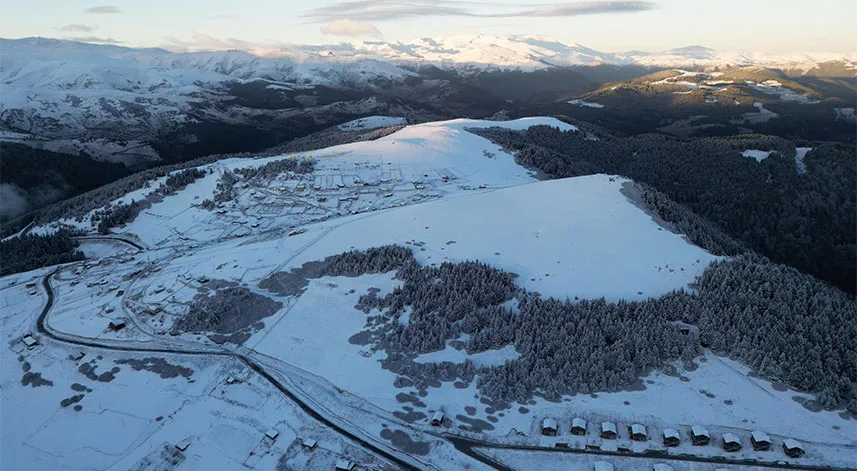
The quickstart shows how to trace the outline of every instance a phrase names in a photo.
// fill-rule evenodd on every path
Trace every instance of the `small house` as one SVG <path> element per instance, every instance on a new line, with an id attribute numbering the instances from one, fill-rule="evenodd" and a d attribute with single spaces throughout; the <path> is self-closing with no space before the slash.
<path id="1" fill-rule="evenodd" d="M 607 439 L 612 440 L 617 438 L 618 436 L 617 426 L 611 422 L 602 422 L 601 427 L 600 435 L 602 439 Z"/>
<path id="2" fill-rule="evenodd" d="M 653 470 L 654 471 L 673 471 L 673 467 L 667 464 L 662 463 L 658 463 L 654 465 Z"/>
<path id="3" fill-rule="evenodd" d="M 709 433 L 705 427 L 697 425 L 691 426 L 691 441 L 694 446 L 703 446 L 708 444 L 710 440 L 710 436 Z"/>
<path id="4" fill-rule="evenodd" d="M 766 451 L 770 449 L 771 441 L 770 437 L 764 432 L 760 431 L 753 431 L 751 434 L 751 443 L 754 450 L 759 451 Z"/>
<path id="5" fill-rule="evenodd" d="M 301 441 L 301 445 L 305 448 L 309 449 L 313 449 L 315 448 L 317 444 L 317 440 L 310 438 L 306 438 Z"/>
<path id="6" fill-rule="evenodd" d="M 570 429 L 572 435 L 582 436 L 586 434 L 586 430 L 587 426 L 586 420 L 576 417 L 572 419 L 571 431 Z"/>
<path id="7" fill-rule="evenodd" d="M 611 463 L 604 461 L 595 461 L 594 466 L 594 471 L 614 471 L 614 467 Z"/>
<path id="8" fill-rule="evenodd" d="M 271 428 L 265 432 L 265 437 L 273 441 L 275 441 L 279 435 L 279 431 L 275 428 Z"/>
<path id="9" fill-rule="evenodd" d="M 680 436 L 678 431 L 674 429 L 670 428 L 663 429 L 663 442 L 664 446 L 671 447 L 678 446 L 680 443 Z"/>
<path id="10" fill-rule="evenodd" d="M 629 428 L 629 434 L 631 439 L 635 441 L 646 441 L 648 438 L 647 433 L 646 426 L 638 423 L 634 423 Z"/>
<path id="11" fill-rule="evenodd" d="M 183 440 L 177 444 L 175 444 L 175 448 L 179 451 L 184 452 L 189 446 L 192 440 L 188 437 Z"/>
<path id="12" fill-rule="evenodd" d="M 336 461 L 335 468 L 336 471 L 351 471 L 355 469 L 356 465 L 354 462 L 344 459 L 340 459 Z"/>
<path id="13" fill-rule="evenodd" d="M 542 435 L 549 436 L 556 436 L 558 431 L 558 425 L 556 420 L 551 418 L 545 418 L 542 423 Z"/>
<path id="14" fill-rule="evenodd" d="M 784 440 L 783 445 L 783 449 L 787 456 L 794 458 L 798 458 L 804 455 L 805 451 L 801 443 L 793 439 L 789 438 Z"/>
<path id="15" fill-rule="evenodd" d="M 432 426 L 439 426 L 443 423 L 444 417 L 444 413 L 441 411 L 436 411 L 432 416 L 430 422 Z"/>
<path id="16" fill-rule="evenodd" d="M 29 349 L 31 349 L 38 345 L 38 341 L 30 334 L 26 334 L 22 339 L 22 343 Z"/>
<path id="17" fill-rule="evenodd" d="M 241 382 L 239 380 L 232 376 L 228 376 L 230 377 L 227 377 L 226 382 L 228 384 L 233 384 L 237 382 Z"/>
<path id="18" fill-rule="evenodd" d="M 741 450 L 741 445 L 739 437 L 731 433 L 726 433 L 722 435 L 723 443 L 723 449 L 728 452 L 735 452 Z"/>
<path id="19" fill-rule="evenodd" d="M 108 326 L 110 330 L 114 331 L 118 331 L 123 329 L 126 325 L 124 321 L 122 321 L 116 320 L 118 321 L 113 321 L 109 322 Z"/>

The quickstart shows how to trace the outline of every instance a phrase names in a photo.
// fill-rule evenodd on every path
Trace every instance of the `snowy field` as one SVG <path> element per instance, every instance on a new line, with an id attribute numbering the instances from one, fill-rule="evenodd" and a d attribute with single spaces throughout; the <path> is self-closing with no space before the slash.
<path id="1" fill-rule="evenodd" d="M 519 275 L 516 281 L 522 287 L 561 299 L 574 296 L 613 300 L 655 297 L 685 286 L 695 278 L 715 257 L 685 241 L 681 236 L 662 228 L 620 192 L 626 180 L 604 174 L 545 182 L 448 199 L 319 224 L 299 237 L 308 240 L 324 233 L 323 237 L 301 253 L 291 264 L 298 266 L 307 261 L 318 260 L 350 248 L 362 249 L 388 244 L 419 244 L 414 254 L 423 265 L 450 261 L 478 260 Z M 292 243 L 290 239 L 282 239 L 280 245 Z"/>
<path id="2" fill-rule="evenodd" d="M 741 456 L 769 459 L 747 450 L 750 430 L 765 430 L 776 442 L 791 437 L 807 445 L 803 463 L 845 465 L 857 449 L 857 420 L 829 411 L 813 412 L 802 405 L 810 397 L 758 378 L 740 364 L 706 352 L 689 371 L 681 367 L 653 372 L 624 391 L 564 397 L 556 403 L 537 397 L 523 403 L 501 405 L 482 400 L 474 382 L 446 381 L 421 390 L 381 364 L 388 353 L 374 349 L 364 336 L 378 312 L 354 309 L 360 296 L 372 290 L 380 297 L 402 285 L 393 273 L 307 278 L 300 294 L 270 292 L 259 285 L 265 278 L 350 250 L 393 244 L 409 247 L 421 265 L 478 260 L 515 274 L 515 284 L 546 297 L 642 300 L 687 287 L 716 257 L 660 225 L 635 203 L 628 179 L 599 175 L 541 182 L 493 143 L 465 130 L 472 127 L 501 126 L 518 130 L 544 123 L 574 132 L 573 127 L 546 117 L 503 122 L 459 120 L 410 126 L 376 141 L 349 144 L 293 156 L 317 161 L 313 174 L 284 174 L 235 188 L 237 197 L 209 212 L 198 204 L 213 195 L 221 173 L 292 157 L 223 160 L 203 167 L 211 173 L 147 208 L 117 232 L 148 247 L 138 254 L 110 241 L 85 241 L 82 248 L 91 260 L 65 266 L 52 280 L 56 300 L 45 325 L 63 334 L 115 346 L 195 349 L 200 355 L 152 354 L 73 347 L 35 334 L 38 344 L 28 349 L 21 341 L 26 333 L 36 334 L 35 319 L 48 299 L 40 281 L 52 268 L 0 278 L 0 333 L 8 346 L 1 352 L 0 393 L 3 403 L 23 406 L 3 409 L 1 469 L 87 469 L 132 470 L 177 469 L 332 469 L 335 459 L 350 458 L 366 469 L 393 469 L 389 464 L 306 415 L 265 380 L 236 359 L 210 356 L 210 352 L 239 352 L 254 359 L 346 429 L 434 464 L 439 469 L 485 469 L 436 434 L 479 429 L 479 438 L 547 447 L 569 440 L 568 421 L 575 415 L 593 422 L 646 423 L 653 438 L 668 426 L 685 432 L 691 424 L 702 424 L 715 434 L 736 433 L 745 443 Z M 208 332 L 171 332 L 172 327 L 200 297 L 212 296 L 228 288 L 244 289 L 248 296 L 275 302 L 276 307 L 253 320 L 244 338 L 225 342 Z M 413 365 L 473 363 L 478 366 L 498 365 L 520 356 L 512 344 L 470 356 L 451 340 L 442 350 L 413 356 Z M 553 453 L 529 459 L 518 452 L 490 450 L 517 469 L 548 468 L 589 469 L 592 460 Z M 543 418 L 556 418 L 563 428 L 559 437 L 543 437 L 538 431 Z M 723 453 L 717 446 L 692 449 L 685 443 L 676 450 L 710 457 Z M 640 469 L 653 461 L 615 461 L 619 470 Z M 439 409 L 447 415 L 441 428 L 429 426 L 428 418 Z M 123 201 L 142 200 L 149 188 L 124 196 Z M 304 437 L 319 440 L 315 449 L 301 447 Z M 797 149 L 798 169 L 809 148 Z M 276 439 L 264 438 L 271 427 L 280 433 Z M 715 471 L 711 466 L 676 468 Z"/>
<path id="3" fill-rule="evenodd" d="M 299 154 L 257 159 L 226 159 L 200 168 L 212 172 L 140 213 L 135 220 L 114 232 L 131 235 L 151 248 L 212 242 L 255 234 L 274 228 L 296 227 L 345 215 L 407 205 L 484 189 L 519 185 L 536 181 L 531 172 L 517 165 L 511 156 L 486 139 L 466 131 L 467 128 L 505 127 L 511 129 L 525 129 L 534 125 L 551 125 L 570 132 L 576 128 L 552 118 L 525 118 L 506 122 L 462 119 L 409 126 L 395 133 L 373 141 L 355 143 Z M 309 175 L 284 175 L 259 187 L 240 187 L 237 198 L 212 212 L 198 206 L 204 199 L 212 197 L 222 172 L 257 166 L 288 158 L 316 160 L 315 171 Z M 116 201 L 127 203 L 143 200 L 152 189 L 140 189 Z M 73 220 L 62 220 L 67 224 L 91 231 L 88 215 L 81 224 Z M 155 189 L 165 178 L 152 182 Z M 51 230 L 42 226 L 37 232 Z"/>
<path id="4" fill-rule="evenodd" d="M 361 118 L 344 123 L 338 126 L 342 131 L 352 131 L 365 130 L 407 124 L 407 119 L 400 117 L 378 116 L 368 116 L 370 117 Z"/>
<path id="5" fill-rule="evenodd" d="M 742 155 L 745 157 L 754 159 L 759 162 L 769 157 L 774 151 L 766 151 L 754 149 L 743 150 Z"/>
<path id="6" fill-rule="evenodd" d="M 589 102 L 581 99 L 576 99 L 566 102 L 573 105 L 577 105 L 582 107 L 597 108 L 597 109 L 604 108 L 604 105 L 597 103 L 593 102 Z"/>

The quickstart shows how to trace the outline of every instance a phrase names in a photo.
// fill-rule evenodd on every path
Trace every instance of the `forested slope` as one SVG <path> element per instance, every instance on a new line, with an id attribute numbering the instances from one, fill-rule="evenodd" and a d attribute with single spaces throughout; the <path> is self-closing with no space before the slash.
<path id="1" fill-rule="evenodd" d="M 474 131 L 515 152 L 518 162 L 557 178 L 599 173 L 619 174 L 651 186 L 672 199 L 711 221 L 747 246 L 776 261 L 790 265 L 827 281 L 847 292 L 854 293 L 857 288 L 857 163 L 855 145 L 843 143 L 820 143 L 803 158 L 806 172 L 799 172 L 795 159 L 795 145 L 790 141 L 776 137 L 753 135 L 719 138 L 682 139 L 652 134 L 623 138 L 601 137 L 597 139 L 587 138 L 585 133 L 564 133 L 552 128 L 539 126 L 522 132 L 496 129 Z M 775 152 L 761 162 L 742 156 L 742 150 L 757 149 Z"/>

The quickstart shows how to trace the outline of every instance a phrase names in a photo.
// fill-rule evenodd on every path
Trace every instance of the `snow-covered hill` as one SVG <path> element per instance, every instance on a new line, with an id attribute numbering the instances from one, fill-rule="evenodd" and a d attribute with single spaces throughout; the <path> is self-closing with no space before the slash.
<path id="1" fill-rule="evenodd" d="M 662 67 L 775 65 L 792 70 L 808 70 L 835 59 L 847 70 L 855 70 L 853 55 L 808 55 L 777 57 L 748 53 L 724 53 L 696 46 L 655 53 L 604 53 L 576 44 L 570 45 L 546 38 L 527 36 L 497 37 L 478 34 L 435 39 L 425 38 L 405 43 L 376 41 L 321 46 L 285 45 L 263 56 L 237 50 L 177 52 L 154 48 L 137 49 L 42 38 L 0 39 L 0 82 L 4 87 L 0 106 L 0 135 L 3 139 L 69 154 L 85 152 L 98 159 L 130 163 L 166 158 L 178 159 L 239 150 L 223 145 L 207 144 L 211 134 L 233 142 L 270 140 L 269 146 L 357 117 L 379 114 L 435 119 L 452 116 L 486 116 L 501 109 L 510 91 L 474 81 L 483 71 L 567 71 L 597 65 Z M 592 79 L 576 74 L 572 80 L 558 76 L 567 93 L 592 84 Z M 422 67 L 433 66 L 456 73 L 440 79 Z"/>
<path id="2" fill-rule="evenodd" d="M 40 281 L 49 268 L 3 278 L 0 336 L 10 347 L 0 351 L 2 401 L 21 405 L 5 416 L 0 438 L 11 445 L 2 462 L 11 469 L 65 468 L 145 469 L 177 462 L 189 470 L 221 467 L 331 469 L 337 459 L 359 461 L 364 469 L 399 469 L 342 436 L 345 429 L 381 449 L 419 460 L 419 469 L 481 469 L 466 455 L 456 452 L 444 434 L 476 429 L 476 439 L 550 448 L 569 441 L 569 418 L 579 415 L 594 424 L 606 419 L 622 424 L 622 440 L 602 443 L 595 434 L 575 441 L 595 440 L 607 453 L 625 445 L 625 429 L 632 421 L 646 424 L 652 439 L 642 445 L 659 451 L 661 429 L 704 424 L 717 436 L 729 431 L 748 439 L 751 426 L 765 431 L 781 443 L 786 436 L 801 440 L 809 448 L 804 465 L 845 464 L 854 446 L 855 421 L 834 411 L 811 411 L 800 404 L 812 396 L 767 383 L 737 363 L 705 351 L 690 368 L 649 372 L 628 390 L 564 396 L 558 402 L 538 395 L 516 404 L 490 400 L 478 386 L 482 369 L 457 379 L 471 365 L 490 368 L 521 357 L 517 342 L 469 354 L 462 346 L 470 334 L 464 333 L 430 352 L 393 351 L 375 347 L 367 338 L 404 325 L 420 325 L 404 306 L 401 316 L 388 320 L 378 309 L 360 307 L 366 296 L 386 296 L 407 282 L 392 271 L 323 276 L 310 271 L 328 256 L 390 244 L 404 246 L 421 268 L 475 259 L 511 273 L 515 286 L 554 299 L 644 300 L 684 288 L 717 258 L 661 225 L 638 203 L 632 181 L 603 174 L 542 182 L 499 147 L 467 129 L 497 126 L 519 131 L 540 124 L 578 133 L 575 127 L 552 118 L 535 117 L 510 121 L 457 120 L 410 125 L 386 137 L 297 154 L 253 159 L 226 159 L 200 167 L 202 177 L 170 193 L 152 193 L 164 179 L 120 199 L 125 202 L 147 200 L 132 222 L 113 229 L 115 237 L 134 240 L 145 248 L 131 251 L 116 240 L 87 240 L 84 249 L 95 260 L 65 265 L 51 278 L 52 305 Z M 44 305 L 52 306 L 43 323 L 53 334 L 97 345 L 132 347 L 141 351 L 109 351 L 59 342 L 36 330 L 36 320 Z M 315 162 L 312 172 L 242 172 L 292 160 Z M 210 315 L 213 323 L 186 328 L 180 324 L 205 303 L 225 308 Z M 723 454 L 719 446 L 694 447 L 684 432 L 680 452 L 710 458 Z M 732 457 L 767 461 L 781 458 L 779 447 L 758 453 L 748 444 Z M 237 176 L 227 199 L 206 206 L 229 171 Z M 541 436 L 541 420 L 552 416 L 561 420 L 561 437 Z M 376 116 L 352 126 L 397 123 L 392 117 Z M 447 414 L 441 426 L 431 426 L 428 419 L 438 409 Z M 502 304 L 524 316 L 519 297 Z M 693 463 L 701 471 L 715 471 L 715 464 Z M 225 319 L 240 327 L 209 328 Z M 426 367 L 427 382 L 409 374 Z M 315 415 L 302 413 L 295 400 L 302 400 Z M 474 278 L 463 283 L 469 291 L 481 281 Z M 577 338 L 555 331 L 572 346 Z M 91 230 L 90 224 L 67 220 L 69 224 Z M 27 346 L 22 341 L 28 333 L 36 344 Z M 636 460 L 622 469 L 639 469 Z M 324 426 L 318 416 L 339 427 Z"/>

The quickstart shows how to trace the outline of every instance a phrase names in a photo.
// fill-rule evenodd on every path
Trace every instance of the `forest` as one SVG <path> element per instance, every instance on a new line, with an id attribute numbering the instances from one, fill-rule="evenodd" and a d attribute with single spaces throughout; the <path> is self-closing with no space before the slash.
<path id="1" fill-rule="evenodd" d="M 645 184 L 708 220 L 741 243 L 775 261 L 789 265 L 818 277 L 852 294 L 857 290 L 857 174 L 857 151 L 853 144 L 819 142 L 804 158 L 805 171 L 800 171 L 795 161 L 795 146 L 791 141 L 769 136 L 751 135 L 716 138 L 681 139 L 662 135 L 648 134 L 622 138 L 601 134 L 596 140 L 581 132 L 562 132 L 550 126 L 535 126 L 524 132 L 495 128 L 473 131 L 514 152 L 518 162 L 526 167 L 539 169 L 551 177 L 560 178 L 599 173 L 622 175 Z M 761 162 L 740 155 L 746 148 L 775 151 Z"/>
<path id="2" fill-rule="evenodd" d="M 0 241 L 0 276 L 32 270 L 41 267 L 77 261 L 85 258 L 84 254 L 77 249 L 78 243 L 72 238 L 73 234 L 67 230 L 61 230 L 49 235 L 27 234 Z"/>
<path id="3" fill-rule="evenodd" d="M 469 335 L 463 346 L 471 354 L 512 344 L 521 357 L 502 366 L 478 368 L 477 386 L 482 394 L 496 400 L 525 401 L 536 393 L 554 400 L 566 394 L 612 391 L 626 387 L 653 369 L 667 369 L 676 361 L 689 367 L 705 348 L 743 363 L 765 378 L 782 381 L 798 390 L 817 394 L 817 402 L 827 408 L 845 408 L 857 414 L 857 370 L 852 357 L 857 348 L 857 304 L 850 296 L 797 270 L 749 253 L 712 263 L 687 291 L 681 290 L 643 301 L 608 302 L 603 299 L 564 300 L 540 297 L 515 285 L 513 275 L 476 261 L 420 266 L 407 248 L 386 246 L 357 255 L 354 251 L 324 260 L 324 275 L 355 275 L 395 268 L 402 285 L 381 298 L 371 291 L 361 297 L 356 308 L 368 313 L 377 308 L 382 314 L 369 317 L 369 325 L 385 326 L 371 331 L 376 348 L 385 349 L 389 355 L 426 353 L 444 348 L 447 341 Z M 684 333 L 677 321 L 699 327 L 699 335 Z M 407 322 L 399 321 L 407 309 Z"/>

